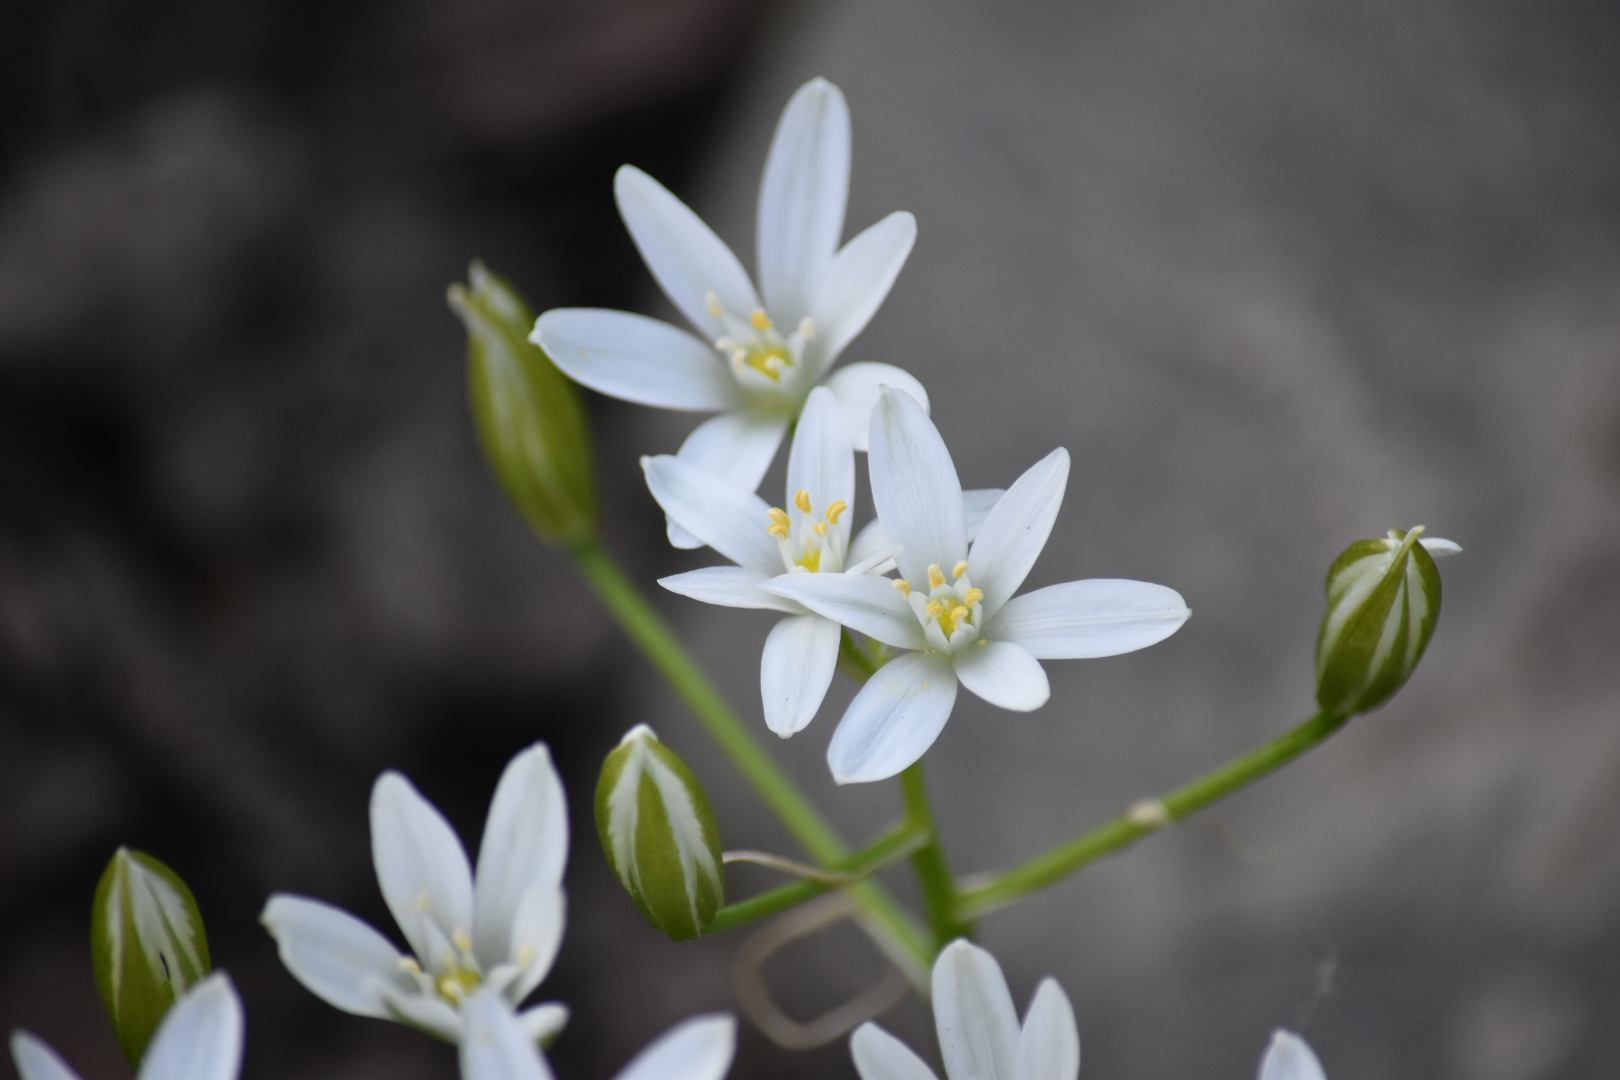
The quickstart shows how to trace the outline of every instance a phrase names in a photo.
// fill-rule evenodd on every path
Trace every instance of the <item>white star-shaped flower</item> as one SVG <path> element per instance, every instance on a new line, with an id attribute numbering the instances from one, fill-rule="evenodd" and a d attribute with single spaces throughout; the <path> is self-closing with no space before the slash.
<path id="1" fill-rule="evenodd" d="M 1325 1072 L 1316 1056 L 1306 1041 L 1298 1035 L 1283 1029 L 1278 1029 L 1273 1034 L 1260 1066 L 1258 1080 L 1326 1080 Z"/>
<path id="2" fill-rule="evenodd" d="M 813 388 L 825 383 L 842 404 L 856 449 L 864 449 L 866 422 L 881 383 L 905 389 L 926 406 L 927 396 L 915 378 L 890 364 L 858 363 L 829 374 L 840 354 L 882 304 L 915 239 L 915 220 L 907 212 L 894 212 L 840 247 L 849 181 L 851 121 L 839 88 L 818 77 L 797 90 L 782 114 L 766 161 L 758 210 L 758 292 L 736 256 L 687 206 L 643 171 L 624 165 L 614 180 L 620 212 L 645 262 L 671 301 L 697 330 L 699 336 L 643 315 L 603 309 L 554 309 L 541 315 L 531 336 L 571 378 L 606 395 L 666 409 L 721 412 L 695 429 L 679 450 L 679 457 L 752 491 L 757 488 L 786 431 Z M 683 547 L 701 546 L 671 522 L 670 539 Z"/>
<path id="3" fill-rule="evenodd" d="M 200 981 L 174 1003 L 155 1032 L 143 1056 L 136 1080 L 235 1080 L 241 1068 L 244 1023 L 242 1006 L 227 976 L 219 972 Z M 45 1042 L 20 1029 L 12 1034 L 11 1051 L 21 1080 L 79 1080 L 78 1076 Z"/>
<path id="4" fill-rule="evenodd" d="M 319 901 L 285 894 L 272 895 L 261 917 L 290 972 L 312 992 L 334 1006 L 351 1014 L 399 1020 L 456 1043 L 464 1033 L 463 1005 L 481 988 L 497 994 L 516 1008 L 548 973 L 561 939 L 566 904 L 561 882 L 568 844 L 567 813 L 562 788 L 545 746 L 538 743 L 517 755 L 504 770 L 493 797 L 480 847 L 475 879 L 462 846 L 448 822 L 400 773 L 384 772 L 374 785 L 370 810 L 374 866 L 384 898 L 415 957 L 402 955 L 381 933 L 346 912 Z M 566 1007 L 546 1002 L 516 1014 L 528 1038 L 537 1042 L 554 1036 L 567 1020 Z"/>
<path id="5" fill-rule="evenodd" d="M 521 1019 L 501 995 L 481 989 L 470 995 L 464 1010 L 467 1034 L 460 1044 L 461 1080 L 552 1080 L 553 1075 L 543 1055 L 538 1052 Z M 673 1027 L 645 1048 L 615 1076 L 614 1080 L 722 1080 L 729 1068 L 735 1049 L 735 1019 L 726 1013 L 694 1016 Z"/>
<path id="6" fill-rule="evenodd" d="M 1080 1040 L 1071 1004 L 1056 981 L 1048 977 L 1039 984 L 1021 1026 L 1007 984 L 993 955 L 961 938 L 948 945 L 937 958 L 932 973 L 932 995 L 937 1034 L 947 1080 L 1076 1080 L 1080 1063 Z M 851 1034 L 851 1052 L 861 1080 L 936 1080 L 933 1070 L 904 1043 L 870 1021 Z"/>
<path id="7" fill-rule="evenodd" d="M 959 682 L 989 703 L 1019 712 L 1044 705 L 1050 690 L 1040 659 L 1101 657 L 1134 651 L 1165 639 L 1191 614 L 1179 593 L 1163 586 L 1127 580 L 1097 579 L 1068 582 L 1014 597 L 1046 543 L 1066 488 L 1069 454 L 1061 448 L 1030 468 L 992 507 L 970 548 L 958 475 L 938 430 L 910 395 L 885 388 L 871 418 L 869 469 L 874 502 L 887 536 L 900 546 L 896 559 L 903 578 L 895 581 L 868 575 L 782 575 L 757 586 L 891 646 L 912 650 L 880 668 L 851 702 L 828 748 L 828 762 L 838 783 L 876 781 L 895 775 L 922 757 L 951 715 Z"/>

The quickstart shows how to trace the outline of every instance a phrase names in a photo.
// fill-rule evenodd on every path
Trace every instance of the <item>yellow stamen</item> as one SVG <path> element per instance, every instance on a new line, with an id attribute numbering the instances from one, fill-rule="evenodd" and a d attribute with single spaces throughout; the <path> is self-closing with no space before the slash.
<path id="1" fill-rule="evenodd" d="M 527 969 L 532 963 L 536 953 L 535 946 L 526 944 L 519 951 L 517 955 L 517 962 L 520 969 Z"/>
<path id="2" fill-rule="evenodd" d="M 802 512 L 807 513 L 812 512 L 812 505 L 809 494 L 806 489 L 800 489 L 795 495 L 794 499 L 796 505 Z"/>
<path id="3" fill-rule="evenodd" d="M 928 569 L 930 588 L 937 588 L 945 584 L 946 580 L 940 564 L 932 564 Z"/>
<path id="4" fill-rule="evenodd" d="M 724 311 L 720 303 L 716 292 L 711 291 L 706 294 L 705 299 L 706 306 L 708 311 L 712 317 L 719 318 L 723 315 Z"/>
<path id="5" fill-rule="evenodd" d="M 412 957 L 402 957 L 398 963 L 399 970 L 412 975 L 420 974 L 422 969 L 417 961 Z"/>
<path id="6" fill-rule="evenodd" d="M 984 595 L 982 590 L 976 587 L 968 590 L 965 596 L 965 600 L 970 604 L 981 602 Z"/>
<path id="7" fill-rule="evenodd" d="M 892 587 L 901 592 L 904 596 L 909 596 L 912 591 L 912 587 L 909 581 L 905 579 L 897 579 L 892 583 Z"/>
<path id="8" fill-rule="evenodd" d="M 459 951 L 464 952 L 471 952 L 473 945 L 470 936 L 466 930 L 458 927 L 453 931 L 452 938 L 452 942 Z"/>
<path id="9" fill-rule="evenodd" d="M 806 316 L 799 322 L 798 332 L 802 338 L 807 340 L 814 336 L 814 323 L 812 318 Z"/>
<path id="10" fill-rule="evenodd" d="M 829 527 L 826 522 L 818 522 L 813 527 L 815 532 L 821 536 L 826 536 L 828 532 Z"/>
<path id="11" fill-rule="evenodd" d="M 757 331 L 764 332 L 772 329 L 773 323 L 764 309 L 760 308 L 756 308 L 753 312 L 751 318 L 752 327 Z"/>
<path id="12" fill-rule="evenodd" d="M 968 565 L 965 559 L 957 563 L 953 569 L 953 576 L 958 579 L 962 577 L 967 573 Z"/>
<path id="13" fill-rule="evenodd" d="M 431 904 L 430 897 L 426 892 L 421 892 L 416 899 L 415 904 L 418 911 L 424 913 L 428 912 Z"/>
<path id="14" fill-rule="evenodd" d="M 767 528 L 767 534 L 785 539 L 789 536 L 791 525 L 790 520 L 786 512 L 778 508 L 769 508 L 768 515 L 772 523 Z"/>
<path id="15" fill-rule="evenodd" d="M 957 606 L 951 612 L 951 619 L 958 622 L 965 620 L 971 613 L 968 608 L 961 606 Z"/>
<path id="16" fill-rule="evenodd" d="M 848 509 L 848 504 L 842 500 L 834 502 L 828 509 L 826 515 L 828 521 L 835 526 L 838 522 L 838 517 Z"/>
<path id="17" fill-rule="evenodd" d="M 938 601 L 932 601 L 926 606 L 925 611 L 932 617 L 937 619 L 945 615 L 945 607 Z"/>

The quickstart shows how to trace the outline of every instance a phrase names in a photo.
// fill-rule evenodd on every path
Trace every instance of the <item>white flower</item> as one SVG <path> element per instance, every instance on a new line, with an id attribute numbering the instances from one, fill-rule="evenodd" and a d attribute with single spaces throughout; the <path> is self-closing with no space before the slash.
<path id="1" fill-rule="evenodd" d="M 846 102 L 838 87 L 818 77 L 797 90 L 782 114 L 766 161 L 758 210 L 759 293 L 733 252 L 682 202 L 641 170 L 624 165 L 614 180 L 620 213 L 653 276 L 700 336 L 651 318 L 605 309 L 554 309 L 541 315 L 531 336 L 570 377 L 602 393 L 638 403 L 677 410 L 721 412 L 691 433 L 678 456 L 752 491 L 757 488 L 789 425 L 815 385 L 828 384 L 842 404 L 856 449 L 864 449 L 866 423 L 880 383 L 905 389 L 926 406 L 927 396 L 916 379 L 892 365 L 860 362 L 828 375 L 836 359 L 881 305 L 912 247 L 916 225 L 910 213 L 894 212 L 839 248 L 849 181 L 850 125 Z M 700 545 L 671 522 L 671 541 L 686 548 Z"/>
<path id="2" fill-rule="evenodd" d="M 244 1023 L 241 1003 L 227 976 L 218 972 L 200 981 L 175 1002 L 157 1029 L 142 1058 L 136 1080 L 235 1080 L 240 1070 Z M 43 1041 L 21 1030 L 12 1034 L 11 1049 L 21 1080 L 79 1080 L 78 1075 Z"/>
<path id="3" fill-rule="evenodd" d="M 374 864 L 384 899 L 415 956 L 404 956 L 380 933 L 346 912 L 318 901 L 284 894 L 273 895 L 260 918 L 277 941 L 283 962 L 300 983 L 330 1004 L 351 1014 L 400 1020 L 451 1041 L 459 1041 L 465 1027 L 460 1008 L 479 987 L 499 994 L 515 1008 L 531 993 L 550 968 L 562 935 L 565 903 L 561 882 L 568 844 L 567 815 L 562 788 L 544 744 L 536 744 L 516 756 L 505 769 L 494 794 L 479 851 L 476 881 L 461 843 L 442 815 L 398 772 L 383 773 L 374 785 L 370 810 Z M 531 1041 L 553 1037 L 567 1020 L 566 1007 L 548 1002 L 523 1011 L 517 1018 Z"/>
<path id="4" fill-rule="evenodd" d="M 1179 628 L 1190 614 L 1180 594 L 1162 586 L 1128 580 L 1094 579 L 1059 584 L 1014 597 L 1047 540 L 1065 490 L 1069 461 L 1061 448 L 1030 468 L 994 505 L 969 549 L 959 478 L 942 438 L 923 410 L 907 394 L 885 389 L 871 419 L 869 468 L 875 508 L 888 536 L 898 544 L 899 581 L 852 575 L 782 575 L 757 586 L 891 646 L 915 650 L 884 665 L 853 699 L 828 748 L 828 762 L 837 783 L 876 781 L 895 775 L 922 757 L 950 716 L 959 682 L 988 702 L 1018 712 L 1044 705 L 1050 689 L 1039 659 L 1102 657 L 1133 651 L 1161 641 Z"/>
<path id="5" fill-rule="evenodd" d="M 1289 1031 L 1279 1029 L 1274 1032 L 1261 1063 L 1258 1080 L 1326 1080 L 1325 1072 L 1312 1050 L 1303 1038 Z"/>
<path id="6" fill-rule="evenodd" d="M 530 1039 L 521 1020 L 502 996 L 481 989 L 470 996 L 464 1011 L 469 1035 L 461 1041 L 460 1058 L 462 1080 L 552 1080 L 551 1070 Z M 617 1074 L 614 1080 L 721 1080 L 729 1068 L 735 1048 L 735 1020 L 727 1013 L 695 1016 L 674 1026 L 648 1046 Z"/>
<path id="7" fill-rule="evenodd" d="M 1007 985 L 994 956 L 960 938 L 946 947 L 936 960 L 932 975 L 932 994 L 937 1035 L 948 1080 L 1076 1080 L 1080 1063 L 1080 1042 L 1072 1007 L 1060 986 L 1050 977 L 1040 982 L 1021 1026 Z M 934 1072 L 910 1048 L 870 1021 L 856 1030 L 851 1037 L 852 1056 L 862 1080 L 934 1080 Z"/>
<path id="8" fill-rule="evenodd" d="M 766 638 L 761 659 L 761 688 L 766 726 L 785 739 L 805 727 L 818 710 L 835 671 L 841 625 L 792 600 L 761 589 L 760 584 L 786 573 L 853 574 L 883 573 L 893 567 L 894 549 L 881 527 L 868 526 L 851 546 L 850 531 L 856 494 L 854 455 L 839 406 L 831 390 L 820 386 L 811 392 L 797 426 L 789 457 L 785 509 L 768 507 L 757 495 L 669 454 L 642 460 L 649 488 L 672 521 L 738 565 L 706 568 L 661 579 L 660 584 L 674 592 L 721 606 L 775 610 L 787 613 Z M 1001 491 L 965 493 L 981 517 Z"/>

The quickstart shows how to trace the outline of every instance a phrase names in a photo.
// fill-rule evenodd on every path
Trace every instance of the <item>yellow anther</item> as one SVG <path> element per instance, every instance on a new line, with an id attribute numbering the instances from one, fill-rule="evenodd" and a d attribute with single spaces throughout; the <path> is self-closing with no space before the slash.
<path id="1" fill-rule="evenodd" d="M 807 340 L 814 336 L 814 320 L 807 316 L 801 319 L 798 328 L 798 332 L 801 337 Z"/>
<path id="2" fill-rule="evenodd" d="M 905 579 L 897 579 L 892 583 L 892 587 L 906 596 L 910 595 L 912 591 L 912 587 L 909 581 Z"/>
<path id="3" fill-rule="evenodd" d="M 838 522 L 838 517 L 848 509 L 848 504 L 842 500 L 834 502 L 828 509 L 826 515 L 828 521 L 835 526 Z"/>
<path id="4" fill-rule="evenodd" d="M 532 963 L 536 953 L 534 945 L 526 944 L 519 951 L 517 955 L 517 963 L 520 969 L 527 969 Z"/>
<path id="5" fill-rule="evenodd" d="M 976 587 L 968 590 L 965 596 L 965 600 L 970 604 L 981 602 L 984 595 L 982 590 Z"/>
<path id="6" fill-rule="evenodd" d="M 715 318 L 719 318 L 725 313 L 716 292 L 710 290 L 705 297 L 705 301 L 708 312 Z"/>
<path id="7" fill-rule="evenodd" d="M 768 534 L 785 539 L 789 536 L 791 527 L 790 519 L 786 512 L 778 508 L 769 508 L 768 515 L 771 522 L 767 530 Z"/>
<path id="8" fill-rule="evenodd" d="M 933 564 L 928 567 L 929 580 L 930 588 L 938 588 L 946 583 L 946 579 L 944 575 L 940 564 Z"/>
<path id="9" fill-rule="evenodd" d="M 825 522 L 818 522 L 813 527 L 816 534 L 823 536 L 827 535 L 829 528 L 828 524 Z"/>
<path id="10" fill-rule="evenodd" d="M 424 913 L 429 911 L 431 904 L 429 895 L 425 892 L 421 892 L 416 899 L 415 904 L 418 911 Z"/>
<path id="11" fill-rule="evenodd" d="M 966 560 L 962 560 L 957 563 L 953 569 L 953 577 L 960 579 L 967 573 L 968 565 Z"/>
<path id="12" fill-rule="evenodd" d="M 945 609 L 943 604 L 938 601 L 932 601 L 926 606 L 925 610 L 927 614 L 934 618 L 940 618 L 945 615 Z"/>
<path id="13" fill-rule="evenodd" d="M 959 622 L 965 620 L 971 613 L 967 607 L 961 606 L 957 606 L 951 612 L 951 617 L 953 621 Z"/>
<path id="14" fill-rule="evenodd" d="M 452 942 L 458 950 L 464 953 L 471 952 L 473 943 L 467 931 L 463 928 L 458 927 L 453 931 L 452 938 Z"/>
<path id="15" fill-rule="evenodd" d="M 402 957 L 398 962 L 398 966 L 399 970 L 408 974 L 415 975 L 420 974 L 422 970 L 418 962 L 412 957 Z"/>
<path id="16" fill-rule="evenodd" d="M 448 999 L 459 1002 L 466 993 L 466 989 L 458 978 L 447 975 L 439 980 L 438 987 L 441 994 Z"/>
<path id="17" fill-rule="evenodd" d="M 774 325 L 765 310 L 761 308 L 755 308 L 750 319 L 753 327 L 756 331 L 763 332 L 770 330 Z"/>
<path id="18" fill-rule="evenodd" d="M 799 489 L 794 498 L 795 504 L 801 511 L 808 514 L 812 511 L 812 505 L 808 491 L 804 489 Z"/>

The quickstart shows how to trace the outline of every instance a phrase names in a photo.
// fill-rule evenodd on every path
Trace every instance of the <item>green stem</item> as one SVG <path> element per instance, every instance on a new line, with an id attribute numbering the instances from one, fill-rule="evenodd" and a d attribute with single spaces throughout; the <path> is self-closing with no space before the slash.
<path id="1" fill-rule="evenodd" d="M 1266 775 L 1324 741 L 1346 723 L 1346 717 L 1320 713 L 1293 730 L 1161 798 L 1138 803 L 1121 816 L 977 887 L 959 893 L 958 918 L 973 919 L 1053 884 L 1086 865 L 1131 844 L 1142 837 L 1177 822 Z"/>
<path id="2" fill-rule="evenodd" d="M 838 662 L 841 669 L 858 683 L 864 684 L 882 665 L 856 643 L 847 629 L 841 629 Z"/>
<path id="3" fill-rule="evenodd" d="M 924 899 L 930 925 L 938 948 L 958 937 L 972 936 L 973 926 L 957 916 L 958 896 L 955 881 L 951 874 L 929 800 L 923 765 L 921 759 L 903 771 L 900 777 L 908 824 L 926 833 L 927 842 L 913 853 L 912 861 Z"/>
<path id="4" fill-rule="evenodd" d="M 713 935 L 779 912 L 802 903 L 837 886 L 813 879 L 803 879 L 752 898 L 725 906 L 719 910 L 703 932 L 705 936 Z M 928 835 L 908 822 L 869 846 L 826 869 L 859 878 L 865 878 L 915 850 L 926 841 Z"/>

